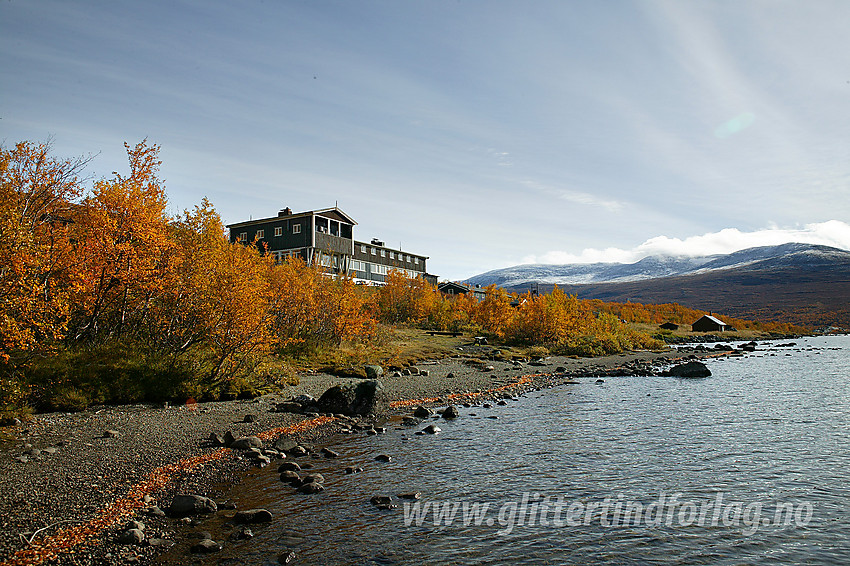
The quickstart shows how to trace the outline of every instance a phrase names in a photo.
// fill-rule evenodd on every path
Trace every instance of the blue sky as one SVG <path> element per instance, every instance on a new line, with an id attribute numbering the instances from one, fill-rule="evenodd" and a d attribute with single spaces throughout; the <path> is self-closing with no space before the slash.
<path id="1" fill-rule="evenodd" d="M 286 205 L 298 211 L 338 206 L 357 220 L 356 238 L 376 238 L 431 257 L 428 270 L 444 279 L 460 279 L 495 268 L 527 262 L 631 261 L 646 253 L 717 253 L 765 243 L 802 240 L 850 248 L 850 33 L 850 1 L 808 1 L 438 1 L 97 2 L 10 0 L 0 2 L 0 139 L 6 144 L 52 137 L 57 156 L 98 153 L 89 170 L 97 178 L 128 169 L 122 143 L 146 139 L 161 146 L 162 173 L 174 213 L 210 198 L 227 223 L 273 215 Z"/>

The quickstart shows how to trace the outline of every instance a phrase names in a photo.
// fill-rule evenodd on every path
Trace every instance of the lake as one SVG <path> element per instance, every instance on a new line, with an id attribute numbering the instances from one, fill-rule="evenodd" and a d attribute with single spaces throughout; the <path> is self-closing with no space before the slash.
<path id="1" fill-rule="evenodd" d="M 453 564 L 850 564 L 850 449 L 850 336 L 797 338 L 795 347 L 760 341 L 759 350 L 745 357 L 706 360 L 713 376 L 702 380 L 655 377 L 581 378 L 579 383 L 531 393 L 505 406 L 461 408 L 459 419 L 435 421 L 443 431 L 436 435 L 414 435 L 424 426 L 406 427 L 392 420 L 385 436 L 344 436 L 332 445 L 339 459 L 307 459 L 326 479 L 324 493 L 302 496 L 278 480 L 277 465 L 253 471 L 229 495 L 242 509 L 261 506 L 275 513 L 274 523 L 253 527 L 253 540 L 226 544 L 223 552 L 196 561 L 211 564 L 277 564 L 279 556 L 294 552 L 293 564 L 365 564 L 388 565 Z M 397 508 L 383 511 L 369 502 L 374 495 L 391 495 Z M 218 517 L 203 525 L 217 538 L 227 535 Z M 172 552 L 171 563 L 193 561 L 182 553 Z M 397 494 L 420 492 L 419 500 L 398 499 Z M 345 475 L 346 466 L 363 466 L 362 473 Z M 380 453 L 393 457 L 390 462 L 374 461 Z"/>

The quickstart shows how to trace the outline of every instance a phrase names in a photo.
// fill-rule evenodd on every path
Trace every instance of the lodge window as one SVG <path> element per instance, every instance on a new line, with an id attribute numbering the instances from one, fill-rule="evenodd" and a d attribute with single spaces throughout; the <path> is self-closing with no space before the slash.
<path id="1" fill-rule="evenodd" d="M 248 241 L 247 240 L 247 233 L 245 232 L 239 234 L 239 241 L 244 242 Z"/>
<path id="2" fill-rule="evenodd" d="M 259 239 L 264 239 L 264 230 L 257 230 L 256 233 L 256 238 Z"/>
<path id="3" fill-rule="evenodd" d="M 282 227 L 275 227 L 274 235 L 277 237 L 282 236 Z"/>
<path id="4" fill-rule="evenodd" d="M 360 247 L 361 249 L 361 253 L 366 254 L 367 252 L 367 246 L 365 245 L 361 245 Z"/>
<path id="5" fill-rule="evenodd" d="M 404 256 L 406 257 L 406 262 L 411 262 L 411 257 L 408 255 Z"/>
<path id="6" fill-rule="evenodd" d="M 292 232 L 293 234 L 297 234 L 301 233 L 301 225 L 299 224 L 293 224 L 292 227 Z"/>
<path id="7" fill-rule="evenodd" d="M 419 263 L 419 258 L 414 257 L 416 258 L 414 258 L 414 262 L 417 266 Z"/>
<path id="8" fill-rule="evenodd" d="M 371 248 L 371 255 L 376 255 L 376 248 Z"/>
<path id="9" fill-rule="evenodd" d="M 386 250 L 383 250 L 383 248 L 380 252 L 381 257 L 386 257 Z"/>
<path id="10" fill-rule="evenodd" d="M 395 259 L 395 255 L 394 252 L 390 251 L 389 254 L 390 259 Z"/>

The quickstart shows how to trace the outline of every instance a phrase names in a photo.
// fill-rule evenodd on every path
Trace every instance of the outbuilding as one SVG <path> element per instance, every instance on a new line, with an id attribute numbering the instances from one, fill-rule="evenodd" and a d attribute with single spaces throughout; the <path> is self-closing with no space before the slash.
<path id="1" fill-rule="evenodd" d="M 710 315 L 704 315 L 692 324 L 692 330 L 695 332 L 723 332 L 729 329 L 729 327 L 726 323 L 715 317 L 709 314 Z"/>

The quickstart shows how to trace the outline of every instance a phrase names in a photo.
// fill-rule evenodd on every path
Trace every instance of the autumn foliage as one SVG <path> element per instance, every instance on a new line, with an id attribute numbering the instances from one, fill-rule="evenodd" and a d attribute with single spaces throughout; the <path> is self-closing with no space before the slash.
<path id="1" fill-rule="evenodd" d="M 675 305 L 610 304 L 577 299 L 557 289 L 545 296 L 515 295 L 494 287 L 486 288 L 486 299 L 479 303 L 471 294 L 447 297 L 423 280 L 392 270 L 381 288 L 359 286 L 350 278 L 294 258 L 278 264 L 261 246 L 230 244 L 221 218 L 208 200 L 176 216 L 169 214 L 165 186 L 159 178 L 159 148 L 144 141 L 134 146 L 125 144 L 130 172 L 95 181 L 88 190 L 82 172 L 89 159 L 59 159 L 51 156 L 49 144 L 19 143 L 13 148 L 0 148 L 0 413 L 28 403 L 44 408 L 79 408 L 91 403 L 231 395 L 257 392 L 288 379 L 287 359 L 350 343 L 372 344 L 380 326 L 404 325 L 439 330 L 468 331 L 486 335 L 507 345 L 544 345 L 553 352 L 591 355 L 659 345 L 647 336 L 636 332 L 625 322 L 691 322 L 703 313 Z M 739 328 L 748 328 L 748 321 L 728 321 Z"/>

